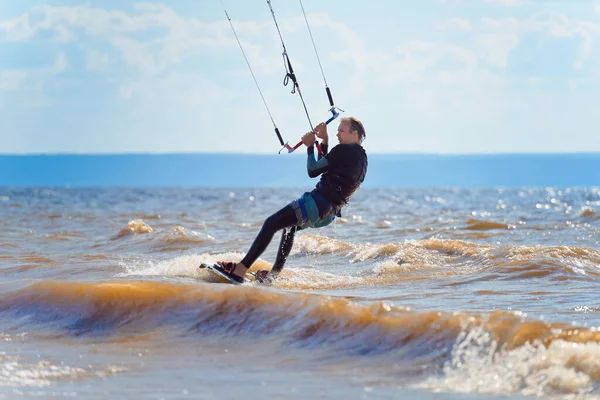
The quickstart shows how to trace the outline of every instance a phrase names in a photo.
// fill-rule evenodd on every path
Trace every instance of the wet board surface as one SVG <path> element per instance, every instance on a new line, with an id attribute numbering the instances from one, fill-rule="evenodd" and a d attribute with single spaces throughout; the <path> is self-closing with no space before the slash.
<path id="1" fill-rule="evenodd" d="M 231 279 L 230 277 L 214 268 L 214 265 L 210 264 L 203 263 L 198 267 L 201 269 L 205 269 L 212 272 L 214 274 L 219 276 L 223 282 L 239 285 L 243 284 L 241 283 Z M 246 276 L 250 275 L 251 278 L 244 278 L 244 283 L 251 283 L 255 281 L 254 276 L 252 273 Z"/>

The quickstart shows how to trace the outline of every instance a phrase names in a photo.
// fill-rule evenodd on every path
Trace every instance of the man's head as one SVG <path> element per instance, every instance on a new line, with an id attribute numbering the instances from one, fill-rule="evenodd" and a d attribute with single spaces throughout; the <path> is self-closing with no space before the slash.
<path id="1" fill-rule="evenodd" d="M 341 119 L 338 129 L 337 136 L 340 144 L 359 144 L 363 141 L 366 136 L 365 130 L 362 123 L 357 119 L 353 117 L 346 117 Z"/>

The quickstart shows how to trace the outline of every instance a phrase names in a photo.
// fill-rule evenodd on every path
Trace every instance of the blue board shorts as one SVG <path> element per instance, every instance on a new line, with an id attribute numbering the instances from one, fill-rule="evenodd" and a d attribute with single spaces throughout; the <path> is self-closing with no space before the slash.
<path id="1" fill-rule="evenodd" d="M 327 206 L 331 207 L 327 201 L 318 194 L 314 194 L 311 192 L 306 192 L 298 199 L 293 201 L 289 204 L 294 210 L 298 219 L 297 225 L 298 229 L 325 227 L 335 220 L 335 212 L 328 212 L 322 219 L 319 214 L 319 210 L 317 205 L 317 201 L 327 203 Z"/>

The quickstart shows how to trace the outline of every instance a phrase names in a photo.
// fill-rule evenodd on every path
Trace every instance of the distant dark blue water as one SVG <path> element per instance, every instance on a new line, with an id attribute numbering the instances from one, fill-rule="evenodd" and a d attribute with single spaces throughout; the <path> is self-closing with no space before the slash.
<path id="1" fill-rule="evenodd" d="M 316 181 L 308 178 L 305 169 L 305 155 L 300 153 L 274 155 L 220 154 L 58 155 L 0 155 L 0 186 L 68 186 L 187 187 L 268 187 L 312 186 Z M 582 153 L 578 154 L 506 154 L 472 155 L 382 154 L 369 155 L 369 168 L 364 187 L 484 187 L 561 186 L 565 187 L 582 186 L 597 186 L 600 182 L 600 153 Z"/>

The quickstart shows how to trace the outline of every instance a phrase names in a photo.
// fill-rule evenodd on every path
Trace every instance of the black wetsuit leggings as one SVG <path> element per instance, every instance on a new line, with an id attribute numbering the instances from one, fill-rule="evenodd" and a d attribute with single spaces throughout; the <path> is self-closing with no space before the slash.
<path id="1" fill-rule="evenodd" d="M 240 262 L 249 268 L 262 254 L 266 249 L 277 231 L 283 229 L 281 240 L 276 259 L 271 271 L 277 273 L 281 271 L 293 246 L 294 236 L 297 228 L 298 218 L 294 209 L 289 204 L 266 219 L 260 231 L 246 255 Z"/>

